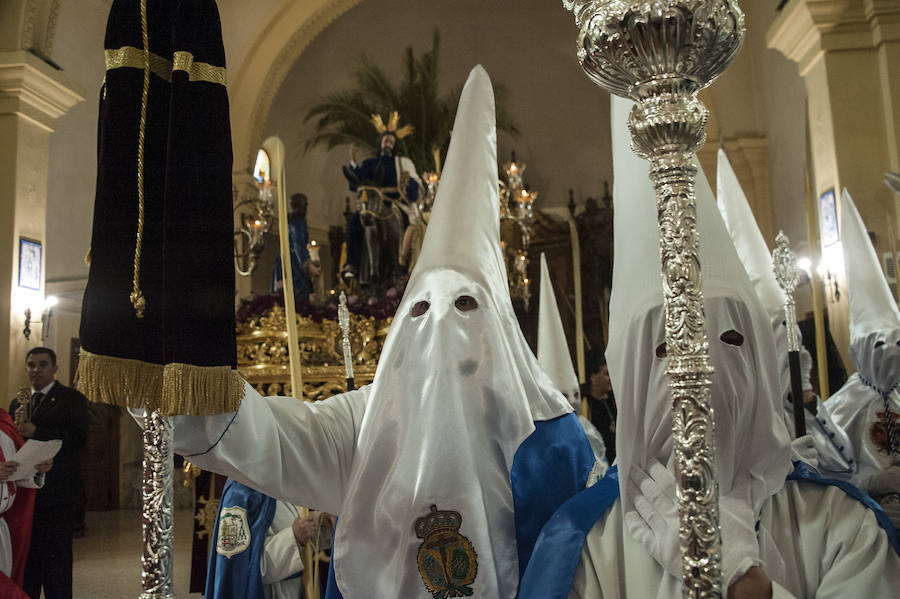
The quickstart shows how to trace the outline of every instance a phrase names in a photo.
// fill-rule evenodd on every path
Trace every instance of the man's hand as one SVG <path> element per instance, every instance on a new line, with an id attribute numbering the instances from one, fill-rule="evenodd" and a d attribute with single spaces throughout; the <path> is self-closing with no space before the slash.
<path id="1" fill-rule="evenodd" d="M 23 437 L 31 438 L 34 435 L 36 428 L 34 424 L 29 421 L 27 414 L 26 408 L 23 404 L 16 409 L 15 418 L 15 422 L 18 430 Z"/>
<path id="2" fill-rule="evenodd" d="M 39 463 L 34 467 L 38 473 L 45 473 L 49 471 L 52 467 L 53 463 L 53 458 Z"/>
<path id="3" fill-rule="evenodd" d="M 602 399 L 608 396 L 612 389 L 612 388 L 607 365 L 602 365 L 598 372 L 590 375 L 590 394 L 596 399 Z"/>
<path id="4" fill-rule="evenodd" d="M 745 574 L 731 585 L 728 590 L 728 599 L 771 599 L 772 595 L 772 582 L 761 567 L 757 566 L 753 566 L 747 570 Z"/>
<path id="5" fill-rule="evenodd" d="M 315 534 L 317 525 L 315 516 L 309 516 L 296 518 L 292 524 L 292 529 L 294 536 L 298 543 L 305 544 Z"/>
<path id="6" fill-rule="evenodd" d="M 0 462 L 0 482 L 4 482 L 14 475 L 17 469 L 19 464 L 16 462 L 9 461 L 5 462 Z"/>

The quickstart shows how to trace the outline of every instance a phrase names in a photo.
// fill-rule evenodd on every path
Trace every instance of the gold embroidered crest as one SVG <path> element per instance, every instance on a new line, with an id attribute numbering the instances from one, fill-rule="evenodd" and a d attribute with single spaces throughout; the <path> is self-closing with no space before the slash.
<path id="1" fill-rule="evenodd" d="M 426 588 L 432 594 L 434 599 L 443 599 L 473 595 L 472 585 L 477 575 L 477 555 L 471 541 L 458 533 L 462 520 L 460 512 L 439 510 L 432 504 L 430 513 L 416 520 L 414 526 L 417 537 L 423 539 L 417 554 L 417 566 Z"/>

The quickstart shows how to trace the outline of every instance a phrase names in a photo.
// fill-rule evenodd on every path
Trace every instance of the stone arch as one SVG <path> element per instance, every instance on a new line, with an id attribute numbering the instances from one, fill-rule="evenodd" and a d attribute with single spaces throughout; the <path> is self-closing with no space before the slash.
<path id="1" fill-rule="evenodd" d="M 230 88 L 232 135 L 235 160 L 234 171 L 249 170 L 256 150 L 262 142 L 263 130 L 274 98 L 292 66 L 313 40 L 336 19 L 363 0 L 315 0 L 303 2 L 287 0 L 275 14 L 259 37 L 255 41 L 244 59 Z"/>

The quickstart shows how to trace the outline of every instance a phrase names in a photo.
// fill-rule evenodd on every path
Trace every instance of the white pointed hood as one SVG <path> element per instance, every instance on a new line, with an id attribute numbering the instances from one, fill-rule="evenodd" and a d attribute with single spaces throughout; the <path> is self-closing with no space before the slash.
<path id="1" fill-rule="evenodd" d="M 335 574 L 344 599 L 429 596 L 417 567 L 417 553 L 422 542 L 413 526 L 435 506 L 437 510 L 458 512 L 461 518 L 459 533 L 470 541 L 477 557 L 477 575 L 471 589 L 475 596 L 512 599 L 517 591 L 519 574 L 510 472 L 516 450 L 535 428 L 533 421 L 551 419 L 572 411 L 570 406 L 538 364 L 519 328 L 510 299 L 500 244 L 495 119 L 492 86 L 484 69 L 479 66 L 472 71 L 462 91 L 442 179 L 420 255 L 385 342 L 360 429 L 335 541 Z"/>
<path id="2" fill-rule="evenodd" d="M 717 169 L 717 202 L 720 213 L 738 254 L 764 308 L 769 315 L 775 337 L 782 393 L 785 406 L 789 407 L 791 387 L 787 335 L 784 310 L 785 295 L 774 275 L 772 257 L 743 191 L 724 150 L 720 148 L 718 152 Z M 811 357 L 806 349 L 801 346 L 801 383 L 804 390 L 811 389 L 810 375 Z M 801 339 L 799 327 L 796 332 Z"/>
<path id="3" fill-rule="evenodd" d="M 848 191 L 844 188 L 841 200 L 841 235 L 847 279 L 847 291 L 849 295 L 850 323 L 850 353 L 860 377 L 880 391 L 885 392 L 893 388 L 900 379 L 900 350 L 897 346 L 900 341 L 900 312 L 881 269 L 880 264 L 864 223 Z"/>
<path id="4" fill-rule="evenodd" d="M 725 225 L 750 279 L 764 307 L 769 314 L 783 314 L 785 295 L 774 276 L 771 254 L 756 221 L 749 204 L 724 150 L 720 148 L 718 152 L 717 169 L 717 203 Z"/>
<path id="5" fill-rule="evenodd" d="M 715 422 L 719 489 L 739 525 L 723 532 L 723 568 L 726 579 L 749 559 L 756 559 L 758 544 L 753 526 L 763 502 L 782 487 L 790 466 L 790 444 L 783 421 L 771 325 L 742 266 L 715 205 L 713 194 L 701 170 L 696 177 L 697 213 L 705 306 L 711 360 L 715 369 L 711 393 Z M 671 402 L 665 358 L 656 357 L 656 350 L 664 341 L 664 315 L 655 194 L 648 176 L 649 163 L 632 154 L 626 123 L 631 102 L 612 97 L 615 257 L 610 313 L 610 338 L 606 353 L 612 383 L 618 402 L 617 457 L 623 512 L 634 512 L 634 487 L 628 484 L 637 468 L 647 472 L 655 459 L 674 472 Z M 720 335 L 730 330 L 739 331 L 744 341 L 738 346 L 721 341 Z"/>
<path id="6" fill-rule="evenodd" d="M 538 328 L 538 361 L 550 378 L 568 399 L 573 408 L 577 411 L 581 405 L 580 388 L 571 359 L 545 256 L 542 252 L 541 260 L 540 298 Z"/>

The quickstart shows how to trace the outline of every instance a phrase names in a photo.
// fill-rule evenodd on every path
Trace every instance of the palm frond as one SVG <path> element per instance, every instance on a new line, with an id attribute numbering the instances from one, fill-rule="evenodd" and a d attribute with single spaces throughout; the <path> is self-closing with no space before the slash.
<path id="1" fill-rule="evenodd" d="M 377 134 L 371 120 L 371 114 L 380 114 L 383 118 L 396 109 L 400 114 L 401 124 L 410 123 L 414 128 L 412 135 L 398 141 L 397 151 L 411 159 L 420 173 L 434 169 L 433 148 L 439 148 L 442 163 L 445 158 L 462 86 L 457 86 L 444 96 L 440 95 L 440 32 L 434 30 L 431 49 L 417 56 L 410 45 L 401 55 L 401 74 L 399 84 L 395 85 L 385 71 L 366 56 L 360 57 L 354 73 L 355 88 L 329 94 L 319 99 L 307 109 L 302 123 L 312 122 L 313 131 L 303 142 L 303 151 L 322 146 L 330 150 L 337 146 L 355 144 L 370 151 L 374 150 Z M 508 94 L 504 86 L 494 83 L 498 129 L 513 135 L 519 134 L 507 107 Z"/>

